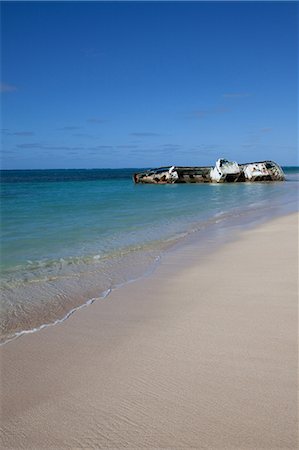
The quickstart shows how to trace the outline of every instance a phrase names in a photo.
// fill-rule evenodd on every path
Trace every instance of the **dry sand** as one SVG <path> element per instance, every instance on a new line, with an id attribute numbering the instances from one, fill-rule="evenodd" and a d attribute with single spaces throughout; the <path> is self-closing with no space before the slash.
<path id="1" fill-rule="evenodd" d="M 75 314 L 63 324 L 21 338 L 3 346 L 1 350 L 2 438 L 4 448 L 48 449 L 53 448 L 97 448 L 242 449 L 297 449 L 297 361 L 298 215 L 290 215 L 243 233 L 238 240 L 227 244 L 203 260 L 194 243 L 168 255 L 154 274 L 113 292 L 106 300 L 97 302 Z"/>

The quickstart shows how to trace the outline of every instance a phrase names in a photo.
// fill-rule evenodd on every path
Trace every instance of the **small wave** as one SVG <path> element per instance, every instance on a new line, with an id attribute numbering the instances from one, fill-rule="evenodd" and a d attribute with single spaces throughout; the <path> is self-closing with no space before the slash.
<path id="1" fill-rule="evenodd" d="M 6 339 L 2 342 L 0 342 L 0 347 L 8 343 L 17 339 L 22 336 L 29 334 L 35 333 L 49 327 L 60 324 L 64 322 L 69 318 L 76 312 L 92 304 L 98 300 L 102 300 L 108 297 L 111 292 L 122 287 L 126 284 L 129 284 L 135 282 L 142 277 L 136 277 L 138 278 L 133 278 L 121 283 L 117 284 L 112 288 L 110 288 L 105 291 L 98 297 L 94 297 L 88 300 L 84 303 L 80 305 L 73 308 L 69 311 L 61 318 L 55 320 L 54 322 L 44 323 L 36 327 L 16 332 L 14 335 Z M 143 276 L 145 277 L 150 275 L 154 271 L 161 259 L 161 256 L 157 256 L 154 261 L 154 264 L 144 272 Z"/>
<path id="2" fill-rule="evenodd" d="M 100 297 L 90 299 L 86 302 L 83 304 L 73 308 L 63 317 L 60 319 L 55 320 L 54 322 L 43 324 L 37 327 L 30 329 L 24 330 L 17 332 L 10 338 L 1 343 L 0 342 L 0 346 L 4 345 L 22 336 L 27 334 L 31 334 L 42 330 L 43 329 L 59 324 L 64 322 L 77 311 L 90 305 L 96 301 L 97 300 L 102 300 L 104 299 L 111 293 L 112 289 L 108 289 L 107 291 L 103 293 Z"/>

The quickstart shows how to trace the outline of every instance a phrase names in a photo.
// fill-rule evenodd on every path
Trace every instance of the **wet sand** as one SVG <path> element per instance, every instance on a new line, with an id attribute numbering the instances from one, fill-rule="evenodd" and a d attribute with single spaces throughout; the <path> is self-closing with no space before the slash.
<path id="1" fill-rule="evenodd" d="M 18 339 L 1 347 L 1 402 L 2 444 L 4 448 L 48 449 L 53 448 L 151 448 L 186 449 L 190 448 L 227 449 L 297 449 L 298 263 L 298 214 L 293 214 L 244 232 L 236 241 L 227 243 L 204 258 L 194 242 L 168 254 L 153 275 L 116 290 L 107 298 L 77 312 L 64 323 Z"/>

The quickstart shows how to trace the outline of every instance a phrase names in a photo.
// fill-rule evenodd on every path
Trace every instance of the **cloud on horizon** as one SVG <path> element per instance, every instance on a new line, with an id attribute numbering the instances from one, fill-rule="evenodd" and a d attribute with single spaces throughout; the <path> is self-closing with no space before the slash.
<path id="1" fill-rule="evenodd" d="M 1 81 L 0 86 L 0 92 L 14 92 L 18 90 L 17 86 L 12 84 L 6 83 L 2 83 Z"/>
<path id="2" fill-rule="evenodd" d="M 122 149 L 131 149 L 138 148 L 138 146 L 136 145 L 117 145 L 117 148 Z"/>
<path id="3" fill-rule="evenodd" d="M 5 128 L 1 130 L 1 133 L 5 136 L 33 136 L 35 133 L 32 131 L 23 130 L 21 131 L 11 131 L 7 128 Z"/>
<path id="4" fill-rule="evenodd" d="M 92 147 L 88 147 L 89 150 L 110 150 L 114 148 L 112 145 L 99 145 Z"/>
<path id="5" fill-rule="evenodd" d="M 11 135 L 18 136 L 33 136 L 35 133 L 31 131 L 17 131 L 19 132 L 15 132 L 11 133 Z"/>
<path id="6" fill-rule="evenodd" d="M 193 110 L 195 111 L 191 111 L 193 112 L 191 113 L 193 117 L 200 118 L 200 119 L 206 117 L 209 113 L 210 115 L 210 111 L 206 110 Z"/>
<path id="7" fill-rule="evenodd" d="M 87 118 L 87 122 L 95 124 L 101 124 L 105 122 L 106 122 L 106 120 L 101 118 L 93 117 L 88 119 Z"/>
<path id="8" fill-rule="evenodd" d="M 32 143 L 27 143 L 17 144 L 16 147 L 18 148 L 25 149 L 29 149 L 42 148 L 42 144 L 38 143 L 34 143 L 36 142 Z"/>
<path id="9" fill-rule="evenodd" d="M 256 147 L 257 143 L 245 143 L 240 145 L 244 148 L 252 148 Z"/>
<path id="10" fill-rule="evenodd" d="M 167 144 L 162 144 L 160 147 L 165 150 L 170 151 L 175 151 L 181 149 L 182 147 L 181 145 L 177 144 L 165 143 Z"/>
<path id="11" fill-rule="evenodd" d="M 82 127 L 80 126 L 65 126 L 58 129 L 61 131 L 72 131 L 82 129 Z"/>
<path id="12" fill-rule="evenodd" d="M 104 55 L 104 52 L 101 51 L 93 47 L 89 47 L 91 48 L 85 48 L 81 50 L 85 57 L 90 58 L 96 58 Z"/>
<path id="13" fill-rule="evenodd" d="M 57 150 L 61 151 L 76 150 L 84 150 L 84 147 L 66 146 L 60 146 L 38 143 L 39 142 L 36 142 L 32 143 L 27 143 L 17 144 L 16 147 L 20 149 L 30 149 L 49 150 Z"/>
<path id="14" fill-rule="evenodd" d="M 222 97 L 228 99 L 239 99 L 249 97 L 253 94 L 247 93 L 235 92 L 237 93 L 226 93 L 222 94 Z"/>
<path id="15" fill-rule="evenodd" d="M 77 137 L 92 138 L 92 139 L 96 137 L 92 135 L 87 133 L 75 133 L 73 134 L 72 135 L 72 136 Z"/>
<path id="16" fill-rule="evenodd" d="M 267 136 L 265 136 L 273 131 L 273 127 L 263 127 L 251 133 L 247 136 L 246 142 L 240 145 L 245 148 L 253 148 L 257 146 L 258 145 L 260 146 L 263 140 L 267 140 Z"/>
<path id="17" fill-rule="evenodd" d="M 179 147 L 182 145 L 178 144 L 169 143 L 160 144 L 163 146 L 166 147 Z"/>
<path id="18" fill-rule="evenodd" d="M 193 118 L 202 119 L 210 115 L 221 114 L 225 113 L 230 111 L 230 109 L 225 106 L 220 105 L 213 108 L 202 110 L 193 110 L 188 116 L 188 118 Z"/>
<path id="19" fill-rule="evenodd" d="M 161 136 L 161 134 L 150 132 L 134 132 L 129 134 L 131 135 L 129 136 L 140 137 L 156 137 Z"/>

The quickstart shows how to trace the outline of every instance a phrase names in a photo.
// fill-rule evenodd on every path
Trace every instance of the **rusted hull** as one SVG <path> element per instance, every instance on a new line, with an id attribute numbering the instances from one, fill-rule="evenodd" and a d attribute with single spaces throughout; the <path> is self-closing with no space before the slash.
<path id="1" fill-rule="evenodd" d="M 163 168 L 153 169 L 143 172 L 134 174 L 133 179 L 135 183 L 165 184 L 192 183 L 211 183 L 215 182 L 211 175 L 214 168 L 212 166 L 202 167 L 190 167 L 172 166 L 171 170 L 171 174 L 169 174 L 169 168 Z M 227 174 L 217 181 L 218 183 L 237 182 L 277 181 L 283 181 L 285 178 L 284 174 L 280 166 L 276 163 L 272 161 L 262 161 L 262 162 L 239 164 L 239 173 Z"/>

